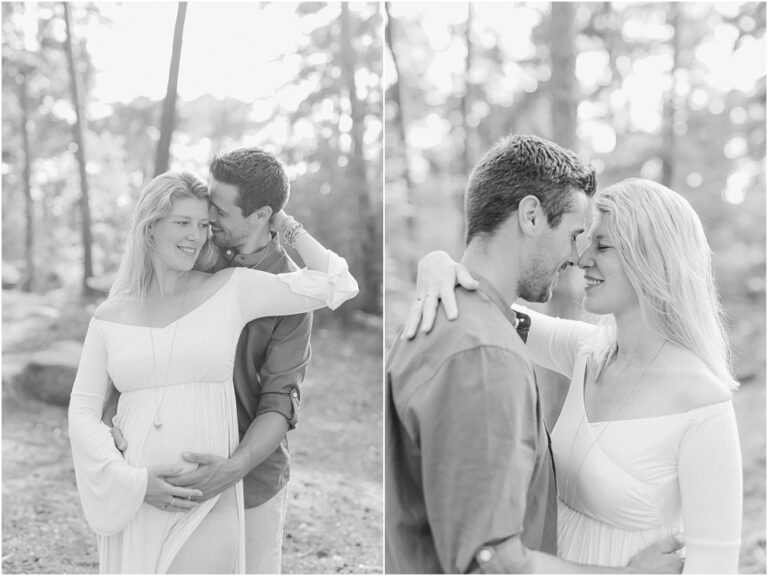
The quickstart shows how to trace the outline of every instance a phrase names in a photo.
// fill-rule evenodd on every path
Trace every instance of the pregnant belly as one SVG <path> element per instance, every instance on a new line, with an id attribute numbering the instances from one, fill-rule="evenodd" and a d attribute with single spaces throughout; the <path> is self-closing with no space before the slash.
<path id="1" fill-rule="evenodd" d="M 128 462 L 134 466 L 147 467 L 181 465 L 184 472 L 197 466 L 181 459 L 182 452 L 208 453 L 228 458 L 236 447 L 238 439 L 237 433 L 235 399 L 231 381 L 208 383 L 187 383 L 156 388 L 136 390 L 122 394 L 118 406 L 116 423 L 123 433 L 128 445 L 125 455 Z"/>

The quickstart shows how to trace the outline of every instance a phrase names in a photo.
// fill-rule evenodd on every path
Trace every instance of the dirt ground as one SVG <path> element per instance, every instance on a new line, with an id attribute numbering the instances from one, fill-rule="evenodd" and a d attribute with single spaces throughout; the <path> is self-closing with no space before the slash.
<path id="1" fill-rule="evenodd" d="M 381 370 L 381 328 L 343 330 L 337 327 L 316 327 L 313 334 L 313 359 L 304 385 L 299 427 L 289 435 L 293 459 L 283 553 L 284 573 L 382 573 L 383 561 L 382 416 Z M 4 290 L 3 297 L 2 478 L 2 572 L 7 573 L 94 573 L 99 570 L 95 539 L 84 520 L 77 495 L 67 433 L 65 409 L 36 401 L 6 383 L 29 351 L 45 347 L 50 341 L 83 335 L 90 310 L 57 307 L 56 303 Z"/>

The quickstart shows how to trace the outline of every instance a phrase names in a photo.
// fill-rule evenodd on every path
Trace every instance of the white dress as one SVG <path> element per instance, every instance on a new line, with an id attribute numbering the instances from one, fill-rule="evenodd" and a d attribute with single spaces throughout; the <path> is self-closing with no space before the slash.
<path id="1" fill-rule="evenodd" d="M 588 354 L 581 348 L 596 328 L 590 324 L 553 318 L 522 307 L 514 306 L 532 317 L 527 346 L 533 362 L 569 377 L 571 382 L 562 410 L 551 436 L 558 488 L 558 555 L 573 563 L 614 567 L 624 566 L 634 554 L 661 538 L 683 531 L 686 548 L 685 573 L 737 573 L 740 544 L 742 509 L 742 477 L 741 454 L 734 410 L 730 400 L 672 415 L 592 423 L 587 421 L 583 393 Z"/>
<path id="2" fill-rule="evenodd" d="M 228 458 L 238 444 L 237 414 L 232 379 L 236 346 L 243 326 L 256 317 L 300 313 L 325 306 L 334 308 L 357 293 L 357 286 L 344 260 L 330 252 L 328 274 L 307 270 L 286 274 L 272 275 L 243 268 L 234 269 L 229 279 L 213 296 L 165 328 L 156 328 L 92 319 L 85 340 L 81 360 L 70 401 L 69 426 L 77 483 L 86 519 L 98 536 L 101 573 L 165 573 L 195 529 L 207 530 L 210 554 L 230 550 L 229 565 L 221 571 L 244 572 L 243 496 L 241 483 L 187 512 L 165 512 L 143 502 L 147 481 L 147 467 L 184 464 L 186 470 L 195 466 L 181 460 L 181 452 L 209 453 Z M 115 419 L 129 444 L 124 457 L 115 447 L 109 428 L 100 421 L 110 377 L 121 394 Z M 223 504 L 215 514 L 210 514 L 221 498 Z"/>

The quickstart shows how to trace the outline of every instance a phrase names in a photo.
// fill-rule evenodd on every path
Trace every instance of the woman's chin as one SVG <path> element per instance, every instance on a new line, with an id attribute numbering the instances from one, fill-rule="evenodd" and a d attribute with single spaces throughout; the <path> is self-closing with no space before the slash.
<path id="1" fill-rule="evenodd" d="M 582 301 L 582 308 L 587 312 L 591 314 L 605 314 L 606 312 L 601 309 L 598 302 L 597 302 L 587 294 L 584 297 Z"/>

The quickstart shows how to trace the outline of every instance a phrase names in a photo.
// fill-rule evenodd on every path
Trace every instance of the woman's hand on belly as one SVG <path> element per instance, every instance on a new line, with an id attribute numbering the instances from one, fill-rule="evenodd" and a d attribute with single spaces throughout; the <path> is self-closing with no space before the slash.
<path id="1" fill-rule="evenodd" d="M 186 512 L 196 507 L 199 504 L 190 498 L 202 496 L 202 492 L 199 490 L 175 486 L 164 479 L 175 476 L 181 473 L 184 467 L 180 465 L 174 466 L 157 466 L 148 468 L 148 476 L 147 489 L 144 500 L 147 504 L 167 512 Z"/>

